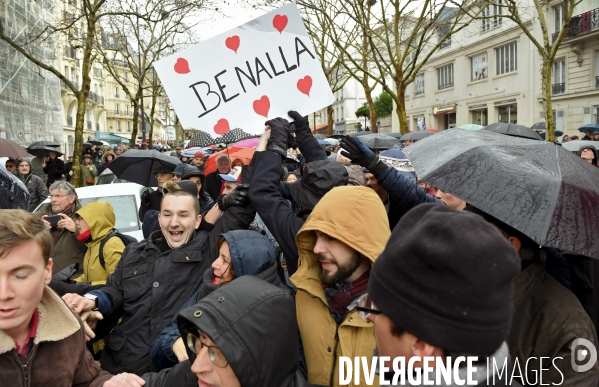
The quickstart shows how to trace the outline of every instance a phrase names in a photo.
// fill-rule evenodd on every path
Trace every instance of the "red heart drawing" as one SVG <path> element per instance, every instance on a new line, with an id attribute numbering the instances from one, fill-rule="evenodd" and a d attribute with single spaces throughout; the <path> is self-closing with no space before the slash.
<path id="1" fill-rule="evenodd" d="M 281 34 L 283 30 L 284 30 L 288 23 L 288 17 L 285 15 L 276 15 L 273 19 L 273 25 Z"/>
<path id="2" fill-rule="evenodd" d="M 214 127 L 214 130 L 216 134 L 221 135 L 230 131 L 230 127 L 227 119 L 220 119 Z"/>
<path id="3" fill-rule="evenodd" d="M 189 65 L 186 59 L 182 58 L 178 58 L 176 64 L 174 65 L 174 69 L 176 73 L 182 74 L 186 74 L 190 72 Z"/>
<path id="4" fill-rule="evenodd" d="M 305 77 L 299 80 L 298 79 L 297 86 L 298 90 L 303 93 L 309 96 L 310 90 L 312 86 L 312 78 L 309 76 L 305 76 Z"/>
<path id="5" fill-rule="evenodd" d="M 240 43 L 240 39 L 239 36 L 235 35 L 234 36 L 228 37 L 225 41 L 225 43 L 226 47 L 232 50 L 236 53 L 238 48 L 239 48 Z"/>
<path id="6" fill-rule="evenodd" d="M 255 100 L 253 103 L 253 108 L 256 113 L 265 117 L 268 118 L 268 114 L 270 107 L 270 102 L 268 97 L 266 96 L 262 96 L 259 100 Z"/>

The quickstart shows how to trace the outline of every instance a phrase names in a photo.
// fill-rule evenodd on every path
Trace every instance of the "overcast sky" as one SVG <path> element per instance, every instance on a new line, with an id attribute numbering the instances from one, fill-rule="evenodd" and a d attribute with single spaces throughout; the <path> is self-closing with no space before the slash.
<path id="1" fill-rule="evenodd" d="M 257 17 L 266 13 L 268 11 L 262 10 L 256 10 L 250 7 L 246 7 L 242 6 L 243 2 L 232 1 L 232 2 L 228 4 L 223 1 L 219 6 L 219 11 L 221 11 L 224 16 L 218 16 L 209 21 L 200 23 L 195 30 L 201 40 L 205 40 L 243 24 Z"/>

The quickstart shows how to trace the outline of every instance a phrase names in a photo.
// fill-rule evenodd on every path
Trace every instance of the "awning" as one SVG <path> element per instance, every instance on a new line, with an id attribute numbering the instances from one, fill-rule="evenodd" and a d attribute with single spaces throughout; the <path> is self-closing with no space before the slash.
<path id="1" fill-rule="evenodd" d="M 457 110 L 455 110 L 455 105 L 449 105 L 451 106 L 446 106 L 434 107 L 433 110 L 433 115 L 439 115 L 453 113 Z"/>
<path id="2" fill-rule="evenodd" d="M 116 134 L 99 132 L 95 132 L 95 139 L 98 140 L 116 144 L 124 143 L 126 144 L 130 143 L 130 139 L 128 138 L 117 135 Z"/>

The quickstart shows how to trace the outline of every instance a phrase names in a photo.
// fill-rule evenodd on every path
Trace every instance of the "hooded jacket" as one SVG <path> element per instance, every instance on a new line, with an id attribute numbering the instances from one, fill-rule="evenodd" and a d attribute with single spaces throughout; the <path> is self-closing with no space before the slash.
<path id="1" fill-rule="evenodd" d="M 57 157 L 54 159 L 50 159 L 46 162 L 46 166 L 42 171 L 47 174 L 47 180 L 46 184 L 49 188 L 53 182 L 61 180 L 66 172 L 64 161 Z"/>
<path id="2" fill-rule="evenodd" d="M 368 356 L 369 365 L 376 345 L 373 326 L 369 321 L 362 320 L 355 309 L 350 310 L 338 326 L 333 318 L 319 276 L 321 268 L 318 258 L 313 251 L 316 240 L 315 231 L 320 231 L 342 242 L 363 255 L 373 263 L 383 250 L 390 236 L 390 231 L 386 211 L 380 199 L 372 189 L 365 187 L 336 187 L 327 193 L 318 203 L 296 236 L 296 242 L 299 254 L 299 268 L 290 280 L 297 288 L 295 299 L 298 323 L 308 371 L 308 382 L 312 384 L 339 386 L 338 358 L 343 355 L 352 358 L 359 356 Z"/>
<path id="3" fill-rule="evenodd" d="M 277 286 L 281 285 L 275 267 L 275 249 L 266 237 L 256 231 L 242 230 L 235 230 L 221 235 L 228 244 L 234 272 L 237 278 L 244 276 L 251 275 Z M 177 325 L 175 315 L 168 326 L 164 328 L 160 336 L 152 345 L 150 351 L 153 362 L 161 369 L 171 367 L 177 364 L 178 360 L 172 350 L 173 344 L 180 335 Z M 198 290 L 181 308 L 179 312 L 195 304 L 208 294 L 222 286 L 211 284 L 215 270 L 209 267 L 204 274 L 204 281 Z"/>
<path id="4" fill-rule="evenodd" d="M 47 287 L 43 291 L 42 299 L 38 305 L 38 326 L 32 349 L 28 357 L 16 354 L 14 340 L 0 329 L 0 386 L 27 387 L 41 386 L 64 387 L 78 386 L 83 387 L 101 387 L 112 376 L 100 368 L 100 364 L 94 361 L 91 355 L 87 350 L 84 330 L 81 323 L 60 297 Z"/>
<path id="5" fill-rule="evenodd" d="M 107 160 L 108 155 L 110 155 L 112 156 L 112 160 L 115 160 L 116 158 L 116 154 L 112 151 L 106 151 L 102 156 L 101 163 L 99 167 L 98 166 L 97 171 L 98 176 L 108 167 L 106 166 L 110 163 Z"/>
<path id="6" fill-rule="evenodd" d="M 22 163 L 27 163 L 30 167 L 30 171 L 27 175 L 23 175 L 17 171 L 17 176 L 25 185 L 30 195 L 28 211 L 33 212 L 37 206 L 43 202 L 47 198 L 49 194 L 48 190 L 43 181 L 39 176 L 33 174 L 33 168 L 31 163 L 27 160 L 22 159 L 18 164 L 19 165 Z"/>
<path id="7" fill-rule="evenodd" d="M 110 234 L 114 227 L 116 219 L 112 205 L 108 202 L 96 201 L 88 204 L 83 207 L 75 213 L 82 217 L 90 228 L 91 236 L 91 241 L 86 243 L 87 249 L 83 262 L 83 266 L 84 274 L 76 279 L 77 282 L 87 282 L 93 285 L 104 284 L 108 278 L 114 271 L 120 259 L 125 248 L 124 244 L 119 237 L 113 237 L 107 240 L 103 248 L 103 255 L 105 263 L 105 268 L 101 265 L 99 257 L 100 247 L 101 241 Z"/>
<path id="8" fill-rule="evenodd" d="M 55 274 L 64 269 L 69 265 L 78 263 L 81 267 L 87 249 L 86 245 L 79 242 L 77 239 L 78 232 L 72 233 L 66 229 L 62 229 L 57 240 L 53 242 L 52 248 L 50 256 L 53 260 L 53 264 L 52 273 Z M 44 215 L 50 216 L 53 215 L 51 203 L 43 204 L 36 213 L 40 218 Z M 71 218 L 74 220 L 75 213 L 82 207 L 78 200 L 75 200 L 73 208 L 71 211 Z"/>
<path id="9" fill-rule="evenodd" d="M 251 276 L 246 276 L 238 279 L 210 294 L 194 306 L 183 311 L 178 318 L 179 329 L 183 332 L 199 329 L 212 339 L 224 355 L 242 387 L 291 387 L 308 386 L 297 372 L 299 347 L 295 312 L 293 305 L 293 297 L 284 290 Z M 198 311 L 202 311 L 201 317 L 197 317 Z M 180 365 L 189 364 L 187 360 Z"/>

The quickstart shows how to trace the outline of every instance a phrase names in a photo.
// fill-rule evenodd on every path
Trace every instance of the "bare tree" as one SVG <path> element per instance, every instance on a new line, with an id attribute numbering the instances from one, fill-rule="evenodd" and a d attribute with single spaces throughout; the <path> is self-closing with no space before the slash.
<path id="1" fill-rule="evenodd" d="M 7 35 L 2 19 L 0 19 L 0 38 L 24 56 L 34 64 L 58 77 L 66 87 L 72 91 L 76 97 L 77 103 L 77 109 L 75 121 L 75 135 L 73 171 L 72 181 L 78 187 L 79 179 L 82 146 L 86 103 L 90 92 L 91 82 L 90 74 L 92 66 L 98 55 L 97 50 L 98 35 L 102 29 L 101 22 L 108 18 L 126 15 L 130 15 L 150 23 L 159 23 L 163 18 L 153 18 L 155 14 L 139 13 L 135 7 L 124 9 L 121 1 L 113 0 L 81 0 L 81 5 L 74 14 L 65 12 L 57 20 L 51 15 L 46 15 L 44 28 L 36 28 L 16 37 Z M 80 85 L 72 81 L 70 77 L 52 64 L 44 62 L 36 50 L 36 46 L 42 45 L 48 40 L 59 40 L 69 38 L 74 53 L 80 62 L 82 80 Z M 144 3 L 148 7 L 173 12 L 182 8 L 189 8 L 190 4 L 199 8 L 204 2 L 200 0 L 151 0 L 147 1 L 137 0 Z M 82 30 L 78 38 L 72 33 L 73 29 Z M 136 0 L 130 0 L 132 5 Z M 66 0 L 59 1 L 66 4 Z"/>
<path id="2" fill-rule="evenodd" d="M 552 74 L 555 58 L 560 45 L 566 36 L 575 8 L 583 0 L 564 0 L 560 3 L 563 10 L 560 31 L 551 35 L 546 8 L 549 1 L 543 0 L 532 0 L 532 6 L 529 1 L 511 0 L 483 0 L 480 7 L 494 7 L 501 10 L 498 15 L 478 15 L 479 18 L 501 17 L 513 21 L 523 32 L 537 49 L 542 59 L 541 70 L 541 88 L 543 108 L 545 117 L 546 135 L 546 141 L 555 142 L 555 125 L 551 100 L 552 92 Z M 535 35 L 535 29 L 530 27 L 530 22 L 539 24 L 541 33 L 539 37 Z"/>

